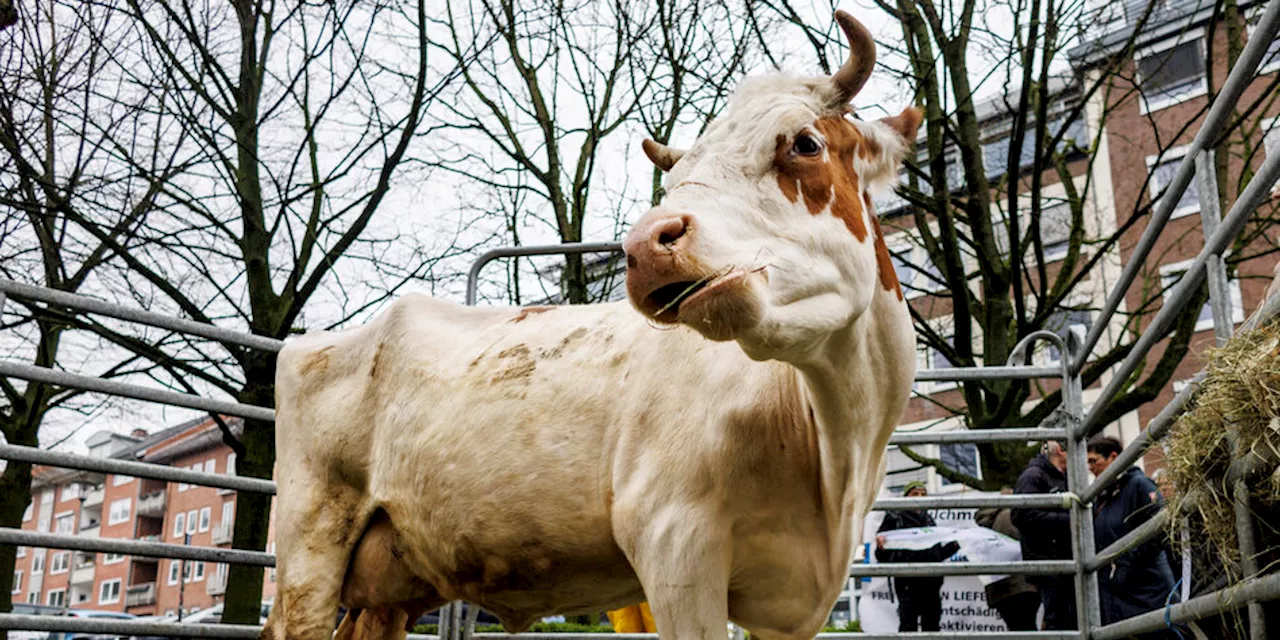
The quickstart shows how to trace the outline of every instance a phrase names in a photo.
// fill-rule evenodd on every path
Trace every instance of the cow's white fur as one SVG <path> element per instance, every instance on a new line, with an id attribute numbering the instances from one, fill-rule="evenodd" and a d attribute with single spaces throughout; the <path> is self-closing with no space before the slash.
<path id="1" fill-rule="evenodd" d="M 724 114 L 670 171 L 664 204 L 645 216 L 688 215 L 695 225 L 689 255 L 708 268 L 747 270 L 743 286 L 727 293 L 762 310 L 759 323 L 712 342 L 689 327 L 662 328 L 622 303 L 530 312 L 511 309 L 469 309 L 419 296 L 406 296 L 368 325 L 341 332 L 310 334 L 290 342 L 280 354 L 277 378 L 278 508 L 276 530 L 280 590 L 264 638 L 327 638 L 353 552 L 372 516 L 384 512 L 396 534 L 405 567 L 424 582 L 426 601 L 461 598 L 480 603 L 516 628 L 556 612 L 598 611 L 648 598 L 664 636 L 723 639 L 725 619 L 734 619 L 760 638 L 808 637 L 818 631 L 844 582 L 853 545 L 882 478 L 885 444 L 906 403 L 916 362 L 911 320 L 897 293 L 879 286 L 872 234 L 860 242 L 829 213 L 814 215 L 781 194 L 772 167 L 778 133 L 790 137 L 830 114 L 824 79 L 770 78 L 747 82 Z M 858 168 L 865 183 L 893 176 L 903 144 L 888 126 L 859 122 L 859 130 L 886 151 Z"/>

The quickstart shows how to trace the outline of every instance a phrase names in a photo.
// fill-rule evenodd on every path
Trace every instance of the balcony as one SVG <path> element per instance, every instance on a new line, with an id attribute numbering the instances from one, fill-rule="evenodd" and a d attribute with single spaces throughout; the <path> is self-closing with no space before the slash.
<path id="1" fill-rule="evenodd" d="M 137 512 L 139 516 L 164 518 L 167 501 L 167 494 L 162 490 L 150 493 L 139 498 L 137 505 Z"/>
<path id="2" fill-rule="evenodd" d="M 85 526 L 80 529 L 77 535 L 81 537 L 91 537 L 95 538 L 100 537 L 100 525 L 95 521 L 89 526 Z"/>
<path id="3" fill-rule="evenodd" d="M 156 603 L 156 582 L 149 582 L 130 586 L 126 590 L 126 608 L 151 605 Z"/>
<path id="4" fill-rule="evenodd" d="M 215 572 L 209 575 L 206 579 L 206 587 L 208 595 L 214 596 L 224 594 L 226 590 L 228 572 Z"/>
<path id="5" fill-rule="evenodd" d="M 228 522 L 216 525 L 212 530 L 212 543 L 216 545 L 231 544 L 233 537 L 233 523 Z"/>
<path id="6" fill-rule="evenodd" d="M 89 490 L 83 503 L 83 508 L 90 508 L 102 505 L 104 498 L 105 489 L 102 487 L 96 487 L 96 488 Z"/>
<path id="7" fill-rule="evenodd" d="M 87 563 L 77 563 L 71 571 L 70 584 L 78 584 L 93 583 L 95 574 L 95 565 L 92 561 Z"/>

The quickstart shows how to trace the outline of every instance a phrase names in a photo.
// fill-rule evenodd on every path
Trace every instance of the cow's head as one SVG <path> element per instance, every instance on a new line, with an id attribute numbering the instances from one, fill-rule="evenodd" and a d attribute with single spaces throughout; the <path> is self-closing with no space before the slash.
<path id="1" fill-rule="evenodd" d="M 843 10 L 835 15 L 852 47 L 847 61 L 834 76 L 815 78 L 773 77 L 750 79 L 737 91 L 724 116 L 715 121 L 686 153 L 646 140 L 643 150 L 667 174 L 665 200 L 639 219 L 623 243 L 628 259 L 627 287 L 630 300 L 643 314 L 661 323 L 684 323 L 712 340 L 736 339 L 752 358 L 800 359 L 833 332 L 849 325 L 867 310 L 878 286 L 899 301 L 901 296 L 867 190 L 893 181 L 902 155 L 910 147 L 922 118 L 915 108 L 875 123 L 851 120 L 849 102 L 863 85 L 874 67 L 875 45 L 865 27 Z"/>

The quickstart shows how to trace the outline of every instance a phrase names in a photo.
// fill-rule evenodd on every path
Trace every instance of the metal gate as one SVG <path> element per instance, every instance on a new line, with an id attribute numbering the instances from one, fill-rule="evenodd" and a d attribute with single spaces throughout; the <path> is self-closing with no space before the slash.
<path id="1" fill-rule="evenodd" d="M 917 381 L 946 381 L 1060 378 L 1064 397 L 1060 409 L 1039 428 L 895 434 L 890 444 L 928 444 L 1062 440 L 1067 443 L 1069 491 L 1061 494 L 883 499 L 873 509 L 1017 507 L 1060 508 L 1070 510 L 1073 560 L 984 563 L 854 564 L 850 577 L 1029 574 L 1075 574 L 1078 631 L 1001 633 L 820 634 L 820 638 L 1023 638 L 1108 640 L 1151 631 L 1247 606 L 1253 640 L 1268 637 L 1260 603 L 1280 597 L 1280 572 L 1261 573 L 1256 563 L 1248 499 L 1235 503 L 1244 576 L 1238 584 L 1114 624 L 1101 626 L 1096 572 L 1131 547 L 1160 534 L 1169 523 L 1167 509 L 1106 549 L 1095 550 L 1090 503 L 1128 467 L 1167 433 L 1205 375 L 1198 374 L 1093 483 L 1086 483 L 1086 439 L 1098 425 L 1103 411 L 1207 277 L 1216 335 L 1220 343 L 1230 337 L 1233 328 L 1225 269 L 1221 255 L 1280 178 L 1280 154 L 1270 154 L 1223 219 L 1219 212 L 1211 148 L 1280 29 L 1280 0 L 1271 0 L 1186 154 L 1099 315 L 1083 339 L 1041 331 L 1023 338 L 1006 366 L 919 371 Z M 1193 177 L 1198 179 L 1205 244 L 1088 414 L 1083 409 L 1080 372 Z M 0 459 L 274 495 L 275 483 L 258 479 L 188 471 L 167 466 L 68 454 L 5 444 L 0 446 Z M 0 544 L 28 546 L 273 567 L 275 557 L 262 552 L 100 538 L 87 538 L 0 528 Z M 0 306 L 8 296 L 276 352 L 283 342 L 106 303 L 76 295 L 0 279 Z M 233 416 L 272 420 L 273 409 L 166 391 L 0 360 L 0 375 Z M 217 638 L 257 638 L 261 628 L 249 625 L 201 625 L 0 614 L 0 629 Z M 474 304 L 478 274 L 485 264 L 500 257 L 618 251 L 617 242 L 503 249 L 483 254 L 470 270 L 466 302 Z M 441 615 L 443 637 L 501 638 L 503 634 L 470 634 L 475 618 L 452 604 Z M 1026 366 L 1033 344 L 1042 340 L 1051 342 L 1064 354 L 1058 367 Z M 1255 459 L 1237 460 L 1231 480 L 1242 483 L 1265 468 Z M 1277 295 L 1244 324 L 1246 330 L 1280 313 L 1280 299 Z M 536 634 L 543 638 L 579 638 L 573 634 Z M 618 634 L 607 637 L 652 638 L 654 634 Z"/>

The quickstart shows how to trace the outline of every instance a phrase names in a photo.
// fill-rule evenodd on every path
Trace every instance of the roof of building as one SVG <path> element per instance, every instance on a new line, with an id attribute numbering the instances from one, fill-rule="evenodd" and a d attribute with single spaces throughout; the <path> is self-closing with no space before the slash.
<path id="1" fill-rule="evenodd" d="M 1120 2 L 1103 2 L 1092 10 L 1092 15 L 1097 19 L 1099 37 L 1092 41 L 1080 44 L 1069 51 L 1069 56 L 1084 66 L 1091 66 L 1123 50 L 1145 12 L 1150 8 L 1150 14 L 1143 29 L 1134 40 L 1134 48 L 1140 48 L 1151 43 L 1175 37 L 1189 29 L 1212 19 L 1216 3 L 1212 0 L 1124 0 Z M 1239 5 L 1242 10 L 1262 3 L 1257 0 L 1240 0 Z"/>

